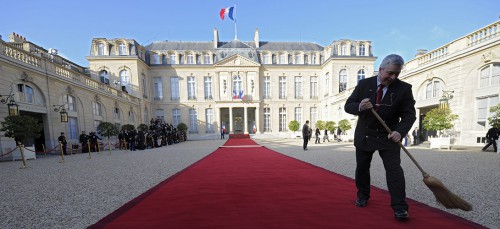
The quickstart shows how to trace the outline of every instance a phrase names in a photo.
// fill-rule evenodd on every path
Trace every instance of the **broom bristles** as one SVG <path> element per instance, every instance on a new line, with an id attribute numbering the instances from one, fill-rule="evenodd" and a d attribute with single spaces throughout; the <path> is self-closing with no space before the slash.
<path id="1" fill-rule="evenodd" d="M 464 211 L 472 211 L 472 205 L 458 196 L 453 193 L 447 188 L 445 186 L 440 180 L 432 176 L 428 176 L 423 179 L 424 182 L 433 193 L 435 195 L 437 202 L 441 204 L 448 209 L 460 209 Z"/>

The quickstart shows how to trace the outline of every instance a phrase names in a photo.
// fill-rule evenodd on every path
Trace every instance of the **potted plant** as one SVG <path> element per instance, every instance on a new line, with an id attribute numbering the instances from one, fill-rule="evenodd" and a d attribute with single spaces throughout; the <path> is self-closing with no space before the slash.
<path id="1" fill-rule="evenodd" d="M 345 134 L 348 129 L 349 131 L 352 127 L 350 123 L 347 119 L 344 119 L 339 121 L 339 127 L 342 133 L 341 139 L 343 140 L 341 141 L 347 141 L 349 140 L 347 135 Z"/>
<path id="2" fill-rule="evenodd" d="M 3 134 L 7 137 L 14 138 L 16 145 L 22 144 L 25 139 L 31 137 L 36 137 L 40 136 L 40 132 L 43 130 L 43 126 L 37 119 L 30 116 L 22 115 L 17 116 L 7 116 L 1 123 L 2 128 L 0 130 L 6 132 Z M 11 155 L 15 158 L 20 156 L 23 160 L 23 165 L 26 167 L 24 159 L 25 159 L 24 155 L 21 155 L 21 151 L 15 151 L 13 155 Z M 26 158 L 36 158 L 35 152 L 31 153 L 26 152 Z M 19 153 L 19 155 L 15 154 Z"/>
<path id="3" fill-rule="evenodd" d="M 295 132 L 299 130 L 300 128 L 300 123 L 297 121 L 295 120 L 293 120 L 289 122 L 288 126 L 289 130 L 293 131 L 292 135 L 291 133 L 291 138 L 296 138 L 300 136 L 300 135 L 298 136 Z"/>
<path id="4" fill-rule="evenodd" d="M 430 148 L 446 148 L 450 149 L 451 145 L 451 140 L 450 136 L 445 136 L 445 130 L 452 129 L 454 126 L 454 122 L 459 116 L 450 112 L 452 111 L 448 108 L 435 108 L 427 112 L 425 117 L 422 122 L 424 128 L 429 131 L 437 131 L 437 136 L 433 137 L 430 137 Z"/>
<path id="5" fill-rule="evenodd" d="M 330 134 L 329 135 L 330 137 L 328 138 L 333 138 L 334 134 L 334 130 L 335 131 L 337 127 L 335 122 L 333 121 L 327 121 L 325 125 L 326 130 L 328 130 Z"/>
<path id="6" fill-rule="evenodd" d="M 119 133 L 117 126 L 109 122 L 101 122 L 97 127 L 97 133 L 101 135 L 102 136 L 106 136 L 108 141 L 108 150 L 110 150 L 111 149 L 110 144 L 110 139 L 109 141 L 110 136 L 114 136 L 118 135 L 118 131 Z"/>

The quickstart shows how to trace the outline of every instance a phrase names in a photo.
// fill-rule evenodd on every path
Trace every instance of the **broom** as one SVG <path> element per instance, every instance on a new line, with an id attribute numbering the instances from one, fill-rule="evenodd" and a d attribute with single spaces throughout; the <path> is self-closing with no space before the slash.
<path id="1" fill-rule="evenodd" d="M 448 209 L 460 209 L 464 211 L 472 211 L 472 205 L 458 196 L 453 193 L 438 179 L 429 175 L 428 173 L 423 170 L 419 164 L 410 153 L 402 144 L 399 140 L 398 143 L 399 145 L 409 157 L 421 172 L 424 178 L 423 181 L 427 186 L 431 190 L 435 196 L 437 202 L 441 204 Z M 392 132 L 375 110 L 371 107 L 371 111 L 374 115 L 389 133 L 393 133 Z"/>

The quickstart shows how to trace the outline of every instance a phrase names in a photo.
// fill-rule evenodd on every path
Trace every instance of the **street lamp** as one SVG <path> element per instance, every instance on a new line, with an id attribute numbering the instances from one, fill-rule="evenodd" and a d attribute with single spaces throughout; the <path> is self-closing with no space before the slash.
<path id="1" fill-rule="evenodd" d="M 9 116 L 15 116 L 19 115 L 18 105 L 17 104 L 14 99 L 14 94 L 9 94 L 11 95 L 0 95 L 0 97 L 5 96 L 7 96 L 7 98 L 4 98 L 0 100 L 1 103 L 6 104 L 7 104 L 9 113 Z"/>
<path id="2" fill-rule="evenodd" d="M 447 109 L 449 106 L 448 101 L 452 99 L 454 91 L 444 91 L 443 89 L 443 94 L 440 100 L 439 101 L 439 105 L 440 109 Z"/>
<path id="3" fill-rule="evenodd" d="M 60 118 L 61 122 L 66 122 L 67 124 L 68 120 L 68 114 L 64 107 L 66 105 L 64 104 L 62 105 L 53 105 L 54 109 L 55 112 L 59 112 L 60 114 Z"/>

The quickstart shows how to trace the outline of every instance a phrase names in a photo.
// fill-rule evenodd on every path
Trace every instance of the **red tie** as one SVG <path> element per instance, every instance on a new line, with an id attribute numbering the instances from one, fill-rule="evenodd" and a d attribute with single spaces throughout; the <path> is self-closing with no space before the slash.
<path id="1" fill-rule="evenodd" d="M 378 88 L 376 99 L 376 104 L 380 104 L 382 99 L 383 93 L 383 89 L 384 85 L 380 84 Z M 375 106 L 375 109 L 377 112 L 380 106 Z"/>

